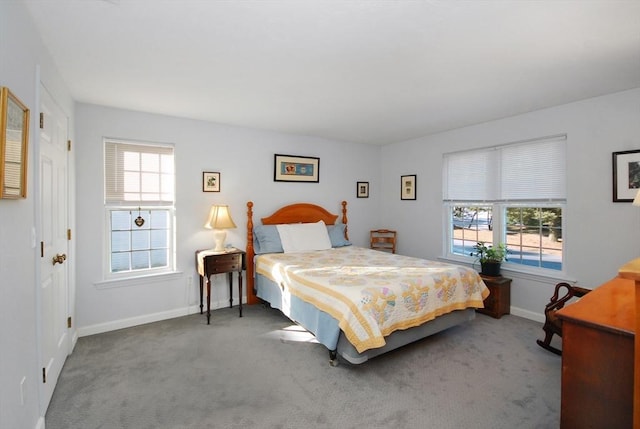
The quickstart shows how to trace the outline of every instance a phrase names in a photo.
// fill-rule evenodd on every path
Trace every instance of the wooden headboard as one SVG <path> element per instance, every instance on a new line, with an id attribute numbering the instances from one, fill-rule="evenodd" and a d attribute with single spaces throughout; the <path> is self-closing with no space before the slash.
<path id="1" fill-rule="evenodd" d="M 282 207 L 269 216 L 261 218 L 262 225 L 272 225 L 294 223 L 313 223 L 321 220 L 328 225 L 335 225 L 338 216 L 317 205 L 309 203 L 297 203 Z M 253 261 L 255 254 L 255 250 L 253 244 L 253 202 L 249 201 L 247 204 L 247 232 L 246 255 L 247 289 L 247 304 L 253 304 L 258 302 L 254 288 L 254 266 Z M 347 202 L 342 200 L 342 216 L 341 220 L 343 224 L 347 225 L 348 220 L 347 215 Z M 345 226 L 345 239 L 348 239 L 347 229 Z"/>

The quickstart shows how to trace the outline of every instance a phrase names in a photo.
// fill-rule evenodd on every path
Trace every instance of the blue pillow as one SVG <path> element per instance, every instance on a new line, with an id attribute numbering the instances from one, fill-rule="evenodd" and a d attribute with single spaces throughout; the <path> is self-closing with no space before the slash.
<path id="1" fill-rule="evenodd" d="M 284 252 L 276 225 L 259 225 L 254 227 L 254 250 L 255 254 L 274 253 L 282 253 Z"/>
<path id="2" fill-rule="evenodd" d="M 327 228 L 332 247 L 340 247 L 352 245 L 349 241 L 345 239 L 345 231 L 346 225 L 342 223 L 338 223 L 334 225 L 328 225 Z"/>

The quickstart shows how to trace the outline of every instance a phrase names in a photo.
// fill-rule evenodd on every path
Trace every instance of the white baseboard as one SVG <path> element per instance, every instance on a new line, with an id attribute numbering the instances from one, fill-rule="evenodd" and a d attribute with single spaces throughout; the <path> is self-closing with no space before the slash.
<path id="1" fill-rule="evenodd" d="M 545 319 L 544 314 L 534 312 L 517 307 L 511 306 L 510 309 L 510 314 L 517 316 L 538 322 L 544 323 Z"/>
<path id="2" fill-rule="evenodd" d="M 44 416 L 40 416 L 36 424 L 35 429 L 45 429 L 45 420 Z"/>
<path id="3" fill-rule="evenodd" d="M 200 303 L 167 311 L 137 316 L 130 318 L 117 320 L 78 328 L 76 332 L 76 338 L 91 335 L 122 329 L 163 320 L 195 314 L 200 312 Z M 229 303 L 227 299 L 222 301 L 211 301 L 211 310 L 228 307 Z M 245 297 L 243 297 L 243 303 L 246 303 Z M 237 301 L 234 299 L 234 305 L 237 305 Z"/>
<path id="4" fill-rule="evenodd" d="M 77 331 L 78 337 L 87 336 L 140 325 L 155 322 L 172 318 L 185 316 L 199 311 L 199 305 L 195 306 L 185 307 L 167 311 L 137 316 L 130 318 L 117 320 L 78 328 Z"/>
<path id="5" fill-rule="evenodd" d="M 140 325 L 192 314 L 199 313 L 200 309 L 198 304 L 163 312 L 149 314 L 98 324 L 78 328 L 73 340 L 74 347 L 79 337 L 87 336 Z M 521 317 L 541 323 L 544 323 L 545 319 L 544 314 L 534 312 L 517 307 L 510 306 L 510 314 Z M 211 309 L 213 310 L 227 306 L 228 302 L 212 302 Z"/>

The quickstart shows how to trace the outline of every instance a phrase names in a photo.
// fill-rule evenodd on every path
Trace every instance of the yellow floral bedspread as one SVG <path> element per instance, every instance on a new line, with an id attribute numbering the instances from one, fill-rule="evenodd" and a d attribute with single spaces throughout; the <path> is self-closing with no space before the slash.
<path id="1" fill-rule="evenodd" d="M 349 340 L 359 352 L 385 345 L 385 336 L 395 331 L 420 325 L 437 317 L 452 311 L 471 307 L 482 308 L 484 300 L 490 293 L 476 271 L 466 267 L 393 254 L 354 246 L 348 246 L 322 251 L 268 254 L 258 256 L 255 270 L 280 285 L 284 296 L 290 294 L 312 304 L 334 317 Z"/>

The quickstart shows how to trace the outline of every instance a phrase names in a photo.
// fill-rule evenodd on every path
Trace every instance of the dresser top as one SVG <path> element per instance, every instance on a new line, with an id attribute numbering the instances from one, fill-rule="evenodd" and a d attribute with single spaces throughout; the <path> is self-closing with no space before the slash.
<path id="1" fill-rule="evenodd" d="M 621 277 L 638 281 L 640 280 L 640 258 L 636 258 L 622 266 L 619 270 L 619 276 Z"/>
<path id="2" fill-rule="evenodd" d="M 556 313 L 562 320 L 570 320 L 575 323 L 587 325 L 620 334 L 633 336 L 635 332 L 635 281 L 621 277 L 617 277 L 596 288 L 582 297 L 579 301 L 567 305 Z"/>

